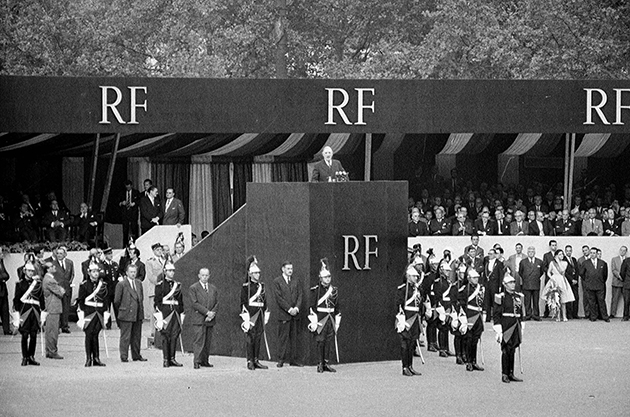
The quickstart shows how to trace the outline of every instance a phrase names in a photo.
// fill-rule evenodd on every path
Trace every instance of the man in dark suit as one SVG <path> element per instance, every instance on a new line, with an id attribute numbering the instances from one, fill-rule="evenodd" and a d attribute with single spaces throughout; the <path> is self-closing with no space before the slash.
<path id="1" fill-rule="evenodd" d="M 468 247 L 468 251 L 466 255 L 464 255 L 459 258 L 459 262 L 466 265 L 466 266 L 474 269 L 479 275 L 479 276 L 483 276 L 484 272 L 484 268 L 483 257 L 477 256 L 477 253 L 474 247 L 472 245 Z"/>
<path id="2" fill-rule="evenodd" d="M 626 257 L 622 263 L 620 270 L 620 279 L 623 283 L 623 297 L 624 301 L 623 316 L 622 321 L 628 321 L 630 318 L 630 257 Z"/>
<path id="3" fill-rule="evenodd" d="M 456 220 L 452 226 L 452 236 L 473 236 L 474 230 L 472 222 L 460 211 L 456 216 Z"/>
<path id="4" fill-rule="evenodd" d="M 590 317 L 590 321 L 596 321 L 598 316 L 598 311 L 604 321 L 609 322 L 606 304 L 605 305 L 606 284 L 608 273 L 608 268 L 606 263 L 597 257 L 597 248 L 590 248 L 590 258 L 582 263 L 581 268 L 581 275 L 584 283 L 585 295 L 589 299 Z"/>
<path id="5" fill-rule="evenodd" d="M 14 225 L 19 241 L 28 241 L 32 243 L 37 242 L 38 239 L 36 230 L 38 222 L 33 211 L 32 212 L 27 203 L 21 203 L 19 212 L 14 219 Z"/>
<path id="6" fill-rule="evenodd" d="M 55 265 L 54 277 L 57 282 L 65 291 L 62 301 L 63 310 L 61 315 L 60 326 L 63 333 L 70 333 L 69 326 L 69 315 L 71 298 L 72 294 L 71 285 L 74 279 L 74 267 L 73 262 L 69 259 L 67 259 L 67 250 L 65 246 L 61 246 L 53 251 L 53 256 L 48 260 Z"/>
<path id="7" fill-rule="evenodd" d="M 421 236 L 425 236 L 429 235 L 428 228 L 426 222 L 420 219 L 420 213 L 418 209 L 414 208 L 411 215 L 411 220 L 408 225 L 409 232 L 408 236 L 411 237 Z"/>
<path id="8" fill-rule="evenodd" d="M 74 225 L 77 229 L 77 234 L 76 239 L 80 242 L 88 243 L 93 242 L 97 233 L 98 221 L 96 217 L 93 213 L 89 211 L 86 203 L 81 203 L 80 208 L 80 213 L 75 217 L 74 221 Z"/>
<path id="9" fill-rule="evenodd" d="M 540 195 L 536 195 L 534 198 L 534 204 L 528 207 L 529 210 L 533 210 L 535 212 L 541 212 L 546 215 L 549 211 L 549 207 L 543 203 L 543 199 Z"/>
<path id="10" fill-rule="evenodd" d="M 615 219 L 616 215 L 615 211 L 613 209 L 609 209 L 605 212 L 607 212 L 608 217 L 603 223 L 603 236 L 621 236 L 621 223 Z"/>
<path id="11" fill-rule="evenodd" d="M 67 213 L 59 208 L 58 202 L 56 200 L 52 200 L 50 204 L 50 210 L 43 215 L 42 224 L 46 229 L 49 241 L 56 242 L 65 241 L 67 236 L 67 228 L 70 224 L 70 220 Z"/>
<path id="12" fill-rule="evenodd" d="M 123 231 L 123 247 L 127 247 L 129 243 L 129 238 L 133 237 L 135 240 L 138 236 L 138 211 L 140 195 L 139 191 L 132 187 L 132 182 L 126 179 L 125 184 L 125 190 L 120 199 L 119 205 L 121 208 L 121 212 Z"/>
<path id="13" fill-rule="evenodd" d="M 158 195 L 158 189 L 154 186 L 150 186 L 146 194 L 140 198 L 140 221 L 141 231 L 143 235 L 154 226 L 159 225 L 162 218 L 163 213 Z"/>
<path id="14" fill-rule="evenodd" d="M 535 211 L 535 219 L 529 223 L 529 235 L 534 236 L 549 236 L 553 235 L 553 228 L 549 220 L 544 218 L 544 214 L 540 211 Z"/>
<path id="15" fill-rule="evenodd" d="M 505 220 L 503 210 L 500 210 L 500 209 L 495 211 L 496 227 L 496 234 L 499 235 L 506 235 L 506 236 L 510 235 L 510 227 L 509 223 Z"/>
<path id="16" fill-rule="evenodd" d="M 576 233 L 576 225 L 574 221 L 570 218 L 570 214 L 568 210 L 563 210 L 560 218 L 556 220 L 555 228 L 555 232 L 556 236 L 574 236 Z"/>
<path id="17" fill-rule="evenodd" d="M 101 269 L 101 277 L 106 285 L 107 287 L 107 294 L 108 306 L 113 306 L 114 304 L 115 289 L 117 285 L 119 276 L 118 272 L 119 268 L 118 264 L 113 259 L 113 251 L 111 247 L 108 247 L 103 250 L 104 258 L 99 265 Z M 105 329 L 111 329 L 111 317 L 109 314 Z"/>
<path id="18" fill-rule="evenodd" d="M 451 224 L 444 216 L 444 209 L 441 207 L 437 207 L 435 210 L 435 218 L 431 219 L 429 226 L 429 233 L 436 236 L 447 235 L 447 236 L 451 234 Z"/>
<path id="19" fill-rule="evenodd" d="M 497 226 L 495 221 L 490 218 L 490 213 L 487 211 L 483 211 L 480 216 L 480 217 L 475 220 L 474 225 L 474 229 L 477 235 L 497 235 Z"/>
<path id="20" fill-rule="evenodd" d="M 549 251 L 544 254 L 543 257 L 543 273 L 545 273 L 546 274 L 550 265 L 553 261 L 555 256 L 555 252 L 557 251 L 557 244 L 556 240 L 550 240 L 548 244 L 549 248 Z M 545 277 L 545 284 L 548 280 L 548 277 Z"/>
<path id="21" fill-rule="evenodd" d="M 345 171 L 340 162 L 340 161 L 333 159 L 333 152 L 331 147 L 325 146 L 322 152 L 323 159 L 315 164 L 312 175 L 311 182 L 325 182 L 334 181 L 336 177 L 336 172 L 345 172 Z"/>
<path id="22" fill-rule="evenodd" d="M 483 248 L 479 246 L 480 238 L 477 234 L 472 236 L 471 237 L 471 244 L 465 247 L 464 250 L 464 255 L 468 254 L 468 253 L 471 248 L 475 249 L 475 256 L 483 261 L 485 253 Z M 482 275 L 484 274 L 479 274 Z"/>
<path id="23" fill-rule="evenodd" d="M 495 249 L 488 249 L 488 255 L 484 259 L 484 265 L 483 284 L 486 288 L 485 298 L 486 308 L 486 322 L 490 322 L 492 318 L 492 309 L 494 297 L 495 294 L 499 293 L 505 270 L 504 264 L 496 258 L 496 253 Z"/>
<path id="24" fill-rule="evenodd" d="M 11 334 L 11 330 L 9 325 L 10 321 L 9 314 L 9 308 L 8 291 L 6 283 L 10 277 L 4 263 L 4 252 L 2 246 L 0 246 L 0 318 L 2 321 L 3 331 L 5 335 Z"/>
<path id="25" fill-rule="evenodd" d="M 182 203 L 180 199 L 175 198 L 175 194 L 173 188 L 167 188 L 165 194 L 166 200 L 164 204 L 164 212 L 162 218 L 162 225 L 180 225 L 184 223 L 185 218 L 186 214 Z"/>
<path id="26" fill-rule="evenodd" d="M 572 246 L 568 244 L 565 248 L 565 259 L 567 262 L 567 267 L 565 275 L 574 295 L 575 301 L 570 303 L 567 307 L 567 317 L 570 319 L 578 319 L 579 293 L 579 265 L 577 259 L 572 256 Z"/>
<path id="27" fill-rule="evenodd" d="M 526 315 L 525 320 L 532 318 L 537 321 L 541 321 L 539 314 L 540 280 L 540 279 L 544 272 L 542 262 L 540 259 L 535 257 L 535 248 L 531 245 L 527 250 L 528 257 L 520 261 L 519 274 L 521 276 L 522 284 L 522 291 L 525 296 L 525 303 Z"/>
<path id="28" fill-rule="evenodd" d="M 114 303 L 118 312 L 117 321 L 120 331 L 120 341 L 119 345 L 120 357 L 122 362 L 128 362 L 128 354 L 131 345 L 131 355 L 133 361 L 147 361 L 140 355 L 142 324 L 144 318 L 143 303 L 143 290 L 141 281 L 137 279 L 137 266 L 133 265 L 128 265 L 126 269 L 126 277 L 117 283 L 115 291 Z"/>
<path id="29" fill-rule="evenodd" d="M 282 275 L 274 279 L 273 284 L 275 298 L 278 308 L 278 342 L 279 350 L 278 355 L 279 359 L 277 367 L 282 367 L 287 360 L 292 366 L 302 366 L 300 359 L 299 361 L 298 342 L 300 330 L 300 313 L 302 305 L 303 291 L 299 278 L 292 277 L 293 271 L 293 266 L 291 262 L 285 261 L 282 266 Z"/>
<path id="30" fill-rule="evenodd" d="M 199 281 L 191 285 L 189 289 L 189 294 L 192 310 L 190 314 L 192 327 L 194 333 L 193 348 L 194 355 L 193 364 L 194 369 L 200 369 L 200 367 L 212 367 L 213 365 L 209 363 L 209 357 L 212 338 L 218 304 L 218 292 L 215 286 L 208 282 L 210 276 L 208 268 L 201 268 L 198 275 Z"/>
<path id="31" fill-rule="evenodd" d="M 510 225 L 510 235 L 514 236 L 525 235 L 529 235 L 529 223 L 524 220 L 524 214 L 521 210 L 517 210 L 515 214 L 515 219 Z"/>

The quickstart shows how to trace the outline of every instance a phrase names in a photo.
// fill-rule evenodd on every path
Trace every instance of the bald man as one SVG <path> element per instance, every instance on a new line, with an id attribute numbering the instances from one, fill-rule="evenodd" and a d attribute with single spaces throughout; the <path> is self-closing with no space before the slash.
<path id="1" fill-rule="evenodd" d="M 345 171 L 341 164 L 338 160 L 333 159 L 333 151 L 330 146 L 326 146 L 322 151 L 323 160 L 316 163 L 314 167 L 311 182 L 327 182 L 334 181 L 336 176 L 335 172 Z"/>

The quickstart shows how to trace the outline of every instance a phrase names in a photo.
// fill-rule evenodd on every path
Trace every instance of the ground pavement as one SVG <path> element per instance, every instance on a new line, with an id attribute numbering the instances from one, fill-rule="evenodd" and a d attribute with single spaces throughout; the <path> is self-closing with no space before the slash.
<path id="1" fill-rule="evenodd" d="M 178 354 L 178 360 L 185 364 L 183 368 L 162 368 L 161 351 L 149 348 L 141 352 L 149 361 L 121 363 L 118 354 L 118 329 L 107 331 L 110 357 L 106 358 L 101 336 L 101 359 L 108 365 L 103 368 L 84 368 L 83 335 L 74 324 L 71 334 L 60 334 L 59 351 L 65 360 L 43 359 L 38 345 L 39 366 L 20 367 L 20 337 L 0 336 L 0 416 L 157 416 L 270 416 L 289 415 L 304 416 L 327 415 L 361 416 L 418 415 L 445 416 L 630 416 L 630 323 L 614 319 L 609 323 L 579 320 L 562 323 L 548 321 L 527 323 L 523 351 L 524 383 L 501 383 L 500 350 L 488 323 L 482 339 L 486 370 L 482 372 L 466 372 L 464 366 L 455 365 L 455 358 L 441 358 L 423 348 L 426 364 L 415 358 L 415 369 L 423 372 L 421 376 L 403 378 L 399 361 L 335 365 L 337 373 L 317 374 L 315 367 L 275 367 L 275 363 L 264 362 L 270 370 L 247 371 L 244 358 L 211 357 L 214 368 L 192 369 L 192 356 Z M 148 334 L 149 328 L 145 323 L 143 334 Z"/>

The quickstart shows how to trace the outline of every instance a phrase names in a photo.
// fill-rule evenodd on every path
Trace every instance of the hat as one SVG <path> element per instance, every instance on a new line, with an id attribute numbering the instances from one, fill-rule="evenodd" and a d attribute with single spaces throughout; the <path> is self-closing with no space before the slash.
<path id="1" fill-rule="evenodd" d="M 31 262 L 27 262 L 24 266 L 24 270 L 30 270 L 35 271 L 35 267 L 34 266 Z"/>
<path id="2" fill-rule="evenodd" d="M 253 255 L 247 258 L 247 271 L 250 273 L 256 273 L 256 272 L 260 273 L 261 271 L 257 264 L 258 263 L 256 257 Z"/>
<path id="3" fill-rule="evenodd" d="M 423 264 L 423 260 L 421 256 L 419 254 L 415 256 L 412 262 L 413 265 L 421 265 Z"/>
<path id="4" fill-rule="evenodd" d="M 159 242 L 154 244 L 151 246 L 152 251 L 153 250 L 157 250 L 155 249 L 160 248 L 162 247 L 162 243 L 161 245 Z"/>
<path id="5" fill-rule="evenodd" d="M 183 232 L 179 232 L 175 241 L 175 244 L 173 245 L 177 245 L 178 243 L 182 243 L 180 244 L 184 245 L 184 234 Z"/>
<path id="6" fill-rule="evenodd" d="M 478 272 L 473 268 L 470 268 L 468 272 L 468 276 L 471 277 L 476 277 L 478 278 L 480 276 Z"/>
<path id="7" fill-rule="evenodd" d="M 103 248 L 103 253 L 107 255 L 108 254 L 114 253 L 113 252 L 112 247 L 108 246 L 104 249 Z"/>
<path id="8" fill-rule="evenodd" d="M 507 273 L 504 275 L 503 282 L 505 284 L 512 282 L 515 282 L 515 279 L 511 274 Z"/>
<path id="9" fill-rule="evenodd" d="M 467 268 L 466 264 L 463 263 L 459 265 L 457 269 L 458 271 L 465 272 Z"/>
<path id="10" fill-rule="evenodd" d="M 436 256 L 432 255 L 429 260 L 429 263 L 432 264 L 438 264 L 440 261 Z"/>
<path id="11" fill-rule="evenodd" d="M 328 263 L 328 259 L 326 258 L 322 258 L 320 261 L 321 265 L 319 275 L 321 277 L 330 276 L 331 274 L 329 270 Z"/>
<path id="12" fill-rule="evenodd" d="M 89 264 L 88 269 L 89 270 L 100 270 L 100 268 L 98 264 L 93 262 Z"/>
<path id="13" fill-rule="evenodd" d="M 445 261 L 443 262 L 442 263 L 442 268 L 446 271 L 451 271 L 452 269 L 449 263 Z"/>
<path id="14" fill-rule="evenodd" d="M 416 276 L 420 276 L 419 272 L 417 270 L 413 265 L 409 265 L 407 268 L 406 273 L 408 275 Z"/>
<path id="15" fill-rule="evenodd" d="M 164 267 L 164 270 L 175 270 L 175 265 L 171 262 L 167 262 Z"/>

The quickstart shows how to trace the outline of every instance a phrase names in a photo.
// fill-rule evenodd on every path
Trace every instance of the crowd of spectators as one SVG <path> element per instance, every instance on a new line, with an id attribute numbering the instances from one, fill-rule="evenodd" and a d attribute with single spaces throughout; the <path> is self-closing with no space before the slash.
<path id="1" fill-rule="evenodd" d="M 508 186 L 483 182 L 477 188 L 469 181 L 460 180 L 454 168 L 450 181 L 434 181 L 412 188 L 408 206 L 409 214 L 409 236 L 444 235 L 458 236 L 479 235 L 595 236 L 630 236 L 630 183 L 619 192 L 614 184 L 602 187 L 585 178 L 575 185 L 575 191 L 569 205 L 565 207 L 562 182 L 550 186 L 538 182 L 528 186 Z"/>

